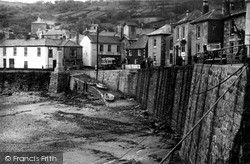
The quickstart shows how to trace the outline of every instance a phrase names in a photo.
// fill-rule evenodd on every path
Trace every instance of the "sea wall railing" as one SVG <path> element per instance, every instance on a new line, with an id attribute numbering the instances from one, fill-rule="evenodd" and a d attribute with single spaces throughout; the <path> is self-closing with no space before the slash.
<path id="1" fill-rule="evenodd" d="M 213 64 L 222 64 L 220 65 L 227 64 L 234 64 L 245 63 L 247 58 L 247 47 L 248 49 L 250 45 L 239 45 L 235 46 L 231 46 L 215 50 L 197 53 L 197 54 L 193 56 L 193 59 L 194 63 Z"/>

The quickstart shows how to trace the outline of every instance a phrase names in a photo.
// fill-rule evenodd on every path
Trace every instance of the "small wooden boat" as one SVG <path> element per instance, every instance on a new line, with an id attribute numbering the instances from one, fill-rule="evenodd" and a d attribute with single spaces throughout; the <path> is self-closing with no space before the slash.
<path id="1" fill-rule="evenodd" d="M 105 87 L 105 85 L 101 83 L 97 83 L 96 86 L 96 87 L 100 89 L 107 90 L 108 89 L 106 85 Z"/>
<path id="2" fill-rule="evenodd" d="M 87 84 L 91 86 L 95 86 L 97 84 L 93 82 L 87 82 Z"/>
<path id="3" fill-rule="evenodd" d="M 115 100 L 115 96 L 113 94 L 109 93 L 105 93 L 103 96 L 103 97 L 106 101 L 113 102 Z"/>

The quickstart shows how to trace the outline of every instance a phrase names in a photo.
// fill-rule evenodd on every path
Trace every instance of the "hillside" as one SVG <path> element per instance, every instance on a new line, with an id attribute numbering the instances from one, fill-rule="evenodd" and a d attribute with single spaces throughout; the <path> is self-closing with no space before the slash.
<path id="1" fill-rule="evenodd" d="M 194 9 L 201 9 L 202 4 L 202 0 L 163 0 L 147 1 L 143 1 L 129 0 L 131 1 L 107 2 L 92 2 L 94 3 L 86 2 L 73 1 L 69 2 L 59 2 L 55 4 L 38 2 L 33 4 L 17 3 L 10 2 L 0 1 L 0 27 L 4 28 L 9 27 L 13 29 L 17 33 L 21 33 L 30 31 L 30 24 L 37 19 L 38 15 L 39 16 L 44 19 L 51 20 L 56 20 L 65 26 L 69 24 L 74 24 L 79 27 L 84 25 L 83 30 L 86 24 L 93 22 L 102 23 L 110 23 L 115 24 L 119 21 L 134 20 L 138 21 L 144 18 L 148 18 L 155 17 L 160 20 L 171 20 L 171 22 L 178 20 L 182 14 L 186 12 L 186 10 L 192 11 Z M 221 6 L 223 0 L 212 0 L 208 2 L 212 8 L 217 8 Z"/>

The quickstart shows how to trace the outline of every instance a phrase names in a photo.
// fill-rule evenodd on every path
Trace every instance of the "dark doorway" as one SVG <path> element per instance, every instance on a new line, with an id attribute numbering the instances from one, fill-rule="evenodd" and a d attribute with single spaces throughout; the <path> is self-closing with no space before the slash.
<path id="1" fill-rule="evenodd" d="M 9 59 L 9 68 L 15 68 L 14 64 L 15 65 L 14 59 Z"/>
<path id="2" fill-rule="evenodd" d="M 56 66 L 57 61 L 55 60 L 53 60 L 53 70 Z"/>
<path id="3" fill-rule="evenodd" d="M 28 61 L 24 61 L 24 68 L 27 69 L 28 67 Z"/>
<path id="4" fill-rule="evenodd" d="M 6 68 L 6 63 L 7 65 L 6 60 L 6 59 L 3 59 L 3 67 Z"/>

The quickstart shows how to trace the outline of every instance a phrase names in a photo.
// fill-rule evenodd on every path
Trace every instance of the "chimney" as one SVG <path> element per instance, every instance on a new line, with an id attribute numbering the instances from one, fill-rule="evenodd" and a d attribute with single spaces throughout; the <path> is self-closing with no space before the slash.
<path id="1" fill-rule="evenodd" d="M 250 0 L 245 0 L 246 8 L 246 14 L 245 29 L 245 45 L 247 45 L 247 57 L 250 58 L 250 45 L 249 47 L 250 43 Z"/>
<path id="2" fill-rule="evenodd" d="M 233 0 L 230 0 L 230 11 L 231 11 L 235 9 L 234 2 Z"/>
<path id="3" fill-rule="evenodd" d="M 203 14 L 207 14 L 205 13 L 209 12 L 208 0 L 203 0 L 202 13 Z"/>
<path id="4" fill-rule="evenodd" d="M 79 32 L 77 32 L 76 37 L 76 43 L 79 44 Z"/>

